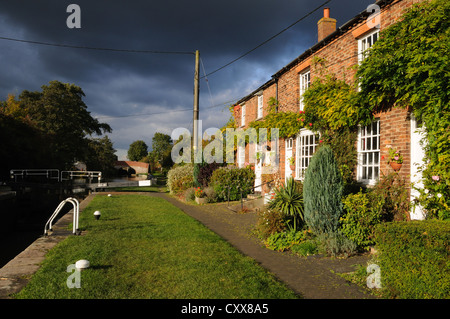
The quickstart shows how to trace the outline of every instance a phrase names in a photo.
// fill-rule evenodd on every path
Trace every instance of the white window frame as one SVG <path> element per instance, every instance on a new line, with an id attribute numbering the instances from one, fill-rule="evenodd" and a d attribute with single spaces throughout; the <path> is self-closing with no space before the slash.
<path id="1" fill-rule="evenodd" d="M 286 147 L 289 151 L 290 150 L 293 148 L 293 138 L 288 138 L 286 141 Z"/>
<path id="2" fill-rule="evenodd" d="M 241 126 L 245 126 L 246 109 L 246 107 L 244 104 L 241 109 Z"/>
<path id="3" fill-rule="evenodd" d="M 358 129 L 358 141 L 357 148 L 358 154 L 357 177 L 357 181 L 370 185 L 374 185 L 379 180 L 380 174 L 380 163 L 381 159 L 380 154 L 380 119 L 375 119 L 370 125 L 364 126 L 360 126 Z"/>
<path id="4" fill-rule="evenodd" d="M 261 119 L 263 116 L 263 95 L 261 94 L 259 95 L 258 96 L 258 102 L 257 115 L 257 119 Z"/>
<path id="5" fill-rule="evenodd" d="M 310 71 L 310 69 L 307 70 L 300 73 L 299 74 L 299 98 L 300 96 L 299 103 L 299 107 L 300 111 L 304 111 L 303 95 L 309 87 L 311 82 Z"/>
<path id="6" fill-rule="evenodd" d="M 295 174 L 295 179 L 302 180 L 304 179 L 304 175 L 313 155 L 314 155 L 319 143 L 320 138 L 320 134 L 312 131 L 303 129 L 298 133 L 296 140 L 295 158 L 296 163 Z"/>
<path id="7" fill-rule="evenodd" d="M 375 30 L 365 35 L 359 39 L 358 40 L 358 60 L 360 64 L 368 55 L 370 47 L 379 39 L 379 29 L 375 29 Z"/>
<path id="8" fill-rule="evenodd" d="M 237 153 L 238 159 L 238 167 L 240 168 L 244 167 L 245 161 L 245 146 L 238 146 L 238 155 Z"/>

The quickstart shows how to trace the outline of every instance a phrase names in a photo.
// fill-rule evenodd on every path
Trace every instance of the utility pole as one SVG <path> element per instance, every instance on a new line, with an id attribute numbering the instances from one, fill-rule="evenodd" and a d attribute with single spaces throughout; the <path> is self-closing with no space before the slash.
<path id="1" fill-rule="evenodd" d="M 198 145 L 198 131 L 199 109 L 199 68 L 200 54 L 198 50 L 196 50 L 195 55 L 195 64 L 194 87 L 194 94 L 193 125 L 193 141 L 194 157 L 194 161 L 195 161 L 197 153 Z"/>
<path id="2" fill-rule="evenodd" d="M 199 165 L 199 161 L 201 161 L 202 154 L 199 152 L 198 133 L 199 108 L 199 75 L 200 55 L 198 50 L 196 50 L 195 55 L 195 64 L 194 87 L 194 99 L 193 122 L 193 145 L 194 157 L 193 155 L 194 161 L 194 172 L 193 176 L 194 182 L 194 186 L 199 186 L 198 179 Z"/>

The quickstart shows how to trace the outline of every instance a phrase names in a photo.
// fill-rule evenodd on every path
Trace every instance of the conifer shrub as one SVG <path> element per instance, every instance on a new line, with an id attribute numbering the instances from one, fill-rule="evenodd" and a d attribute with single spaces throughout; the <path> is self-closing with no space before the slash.
<path id="1" fill-rule="evenodd" d="M 332 149 L 327 145 L 320 147 L 312 158 L 310 163 L 306 171 L 303 188 L 304 206 L 304 218 L 306 223 L 314 233 L 318 235 L 323 234 L 338 233 L 339 219 L 342 214 L 343 208 L 342 200 L 343 188 L 343 180 L 337 164 Z"/>

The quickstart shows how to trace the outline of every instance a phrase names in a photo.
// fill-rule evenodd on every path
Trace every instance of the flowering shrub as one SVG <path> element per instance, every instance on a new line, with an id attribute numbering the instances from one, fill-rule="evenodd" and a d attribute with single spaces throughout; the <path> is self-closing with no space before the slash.
<path id="1" fill-rule="evenodd" d="M 418 200 L 420 204 L 425 210 L 427 214 L 426 217 L 428 219 L 434 218 L 442 220 L 450 219 L 449 191 L 449 187 L 443 178 L 442 180 L 440 175 L 431 175 L 434 174 L 439 174 L 425 169 L 424 174 L 424 188 L 416 188 L 420 194 Z"/>
<path id="2" fill-rule="evenodd" d="M 193 164 L 185 164 L 187 165 L 177 166 L 169 170 L 167 177 L 167 186 L 171 194 L 176 194 L 184 191 L 189 188 L 193 187 L 194 180 L 193 179 Z"/>

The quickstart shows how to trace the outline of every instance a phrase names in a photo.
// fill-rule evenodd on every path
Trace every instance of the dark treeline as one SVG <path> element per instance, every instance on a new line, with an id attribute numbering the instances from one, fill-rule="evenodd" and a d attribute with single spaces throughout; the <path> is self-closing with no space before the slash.
<path id="1" fill-rule="evenodd" d="M 52 81 L 47 85 L 42 86 L 42 91 L 32 92 L 25 90 L 17 97 L 13 95 L 9 95 L 6 100 L 0 102 L 0 181 L 9 178 L 9 169 L 34 168 L 55 168 L 63 170 L 70 170 L 77 161 L 84 162 L 89 170 L 100 170 L 106 175 L 114 171 L 113 165 L 117 158 L 111 140 L 106 136 L 101 136 L 112 131 L 111 127 L 105 123 L 101 123 L 91 116 L 83 99 L 85 95 L 81 88 L 75 85 Z"/>

